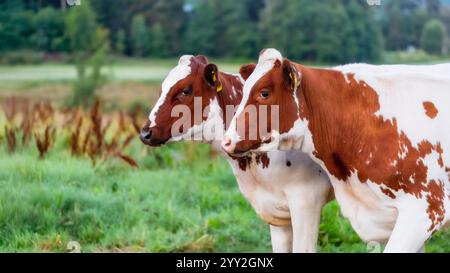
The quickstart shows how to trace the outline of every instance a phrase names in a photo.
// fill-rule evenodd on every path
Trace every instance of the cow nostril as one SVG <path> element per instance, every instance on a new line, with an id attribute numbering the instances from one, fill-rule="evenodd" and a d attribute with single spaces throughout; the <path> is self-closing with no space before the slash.
<path id="1" fill-rule="evenodd" d="M 225 137 L 225 139 L 223 139 L 222 143 L 221 143 L 222 145 L 222 149 L 223 147 L 224 151 L 230 154 L 233 153 L 234 149 L 234 145 L 230 137 Z"/>
<path id="2" fill-rule="evenodd" d="M 231 139 L 226 139 L 223 143 L 223 145 L 227 147 L 231 145 Z"/>
<path id="3" fill-rule="evenodd" d="M 145 128 L 141 130 L 140 136 L 142 140 L 144 140 L 149 141 L 151 138 L 152 134 L 152 130 L 148 129 L 149 128 Z"/>
<path id="4" fill-rule="evenodd" d="M 150 129 L 144 137 L 146 140 L 150 140 L 151 138 L 152 132 Z"/>

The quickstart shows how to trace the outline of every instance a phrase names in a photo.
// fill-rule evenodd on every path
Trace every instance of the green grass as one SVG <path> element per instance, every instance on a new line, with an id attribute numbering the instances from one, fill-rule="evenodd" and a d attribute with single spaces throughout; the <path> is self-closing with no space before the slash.
<path id="1" fill-rule="evenodd" d="M 75 66 L 70 64 L 63 64 L 45 63 L 47 64 L 32 65 L 0 66 L 0 88 L 9 88 L 23 89 L 30 85 L 35 86 L 40 84 L 69 83 L 76 78 L 76 73 Z M 160 83 L 171 69 L 177 64 L 177 59 L 157 60 L 152 60 L 121 59 L 111 63 L 111 64 L 102 70 L 107 75 L 108 79 L 115 81 L 124 81 Z M 231 60 L 218 60 L 219 67 L 223 71 L 237 73 L 241 64 L 246 63 L 245 61 L 239 63 Z"/>
<path id="2" fill-rule="evenodd" d="M 209 148 L 203 145 L 177 144 L 151 151 L 149 155 L 143 155 L 140 159 L 141 168 L 133 169 L 113 161 L 94 168 L 88 158 L 75 158 L 64 152 L 60 144 L 43 160 L 37 160 L 37 153 L 34 147 L 20 148 L 14 155 L 7 155 L 2 146 L 0 160 L 0 252 L 36 252 L 47 251 L 56 252 L 67 251 L 67 244 L 71 241 L 79 242 L 84 252 L 112 251 L 179 252 L 271 252 L 270 239 L 267 225 L 257 217 L 254 211 L 238 190 L 235 179 L 224 159 L 208 157 Z M 323 211 L 320 235 L 320 252 L 366 252 L 367 248 L 352 230 L 348 222 L 341 217 L 337 204 L 333 201 Z M 436 252 L 450 252 L 450 233 L 440 233 L 432 239 L 426 250 Z M 138 149 L 140 144 L 134 143 L 133 149 Z"/>
<path id="3" fill-rule="evenodd" d="M 2 146 L 0 161 L 0 252 L 45 251 L 65 251 L 69 241 L 78 241 L 85 252 L 108 251 L 137 251 L 160 252 L 186 251 L 229 252 L 267 252 L 271 251 L 268 225 L 259 219 L 249 204 L 240 193 L 227 162 L 222 159 L 209 156 L 209 147 L 204 145 L 177 144 L 154 150 L 138 159 L 142 168 L 132 169 L 114 161 L 94 168 L 88 158 L 75 158 L 63 151 L 63 144 L 59 142 L 45 160 L 37 160 L 37 152 L 34 147 L 20 148 L 12 155 L 8 155 Z M 338 207 L 333 203 L 324 212 L 321 241 L 324 251 L 364 251 L 365 247 L 353 233 L 347 222 L 339 218 Z M 139 143 L 135 143 L 131 149 L 135 153 L 141 148 Z"/>
<path id="4" fill-rule="evenodd" d="M 104 166 L 94 169 L 87 158 L 74 158 L 63 152 L 53 152 L 46 160 L 38 161 L 36 152 L 26 149 L 9 156 L 1 156 L 0 164 L 0 251 L 64 251 L 68 242 L 74 240 L 80 243 L 84 251 L 148 251 L 152 252 L 181 251 L 266 251 L 270 249 L 267 226 L 258 219 L 238 191 L 234 179 L 225 162 L 208 162 L 203 166 L 172 169 L 166 168 L 134 170 L 124 166 L 118 167 Z"/>

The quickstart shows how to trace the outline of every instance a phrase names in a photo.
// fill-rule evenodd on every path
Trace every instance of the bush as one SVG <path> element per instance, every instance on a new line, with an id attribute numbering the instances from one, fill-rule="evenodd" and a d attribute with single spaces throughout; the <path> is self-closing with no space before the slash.
<path id="1" fill-rule="evenodd" d="M 164 30 L 161 24 L 157 23 L 151 27 L 150 34 L 150 41 L 151 46 L 150 50 L 151 52 L 150 54 L 154 57 L 166 57 L 169 55 L 167 49 L 166 43 L 165 41 Z"/>
<path id="2" fill-rule="evenodd" d="M 65 32 L 69 42 L 71 52 L 79 54 L 83 53 L 87 55 L 91 54 L 95 49 L 96 44 L 95 39 L 97 28 L 99 27 L 96 21 L 96 15 L 93 11 L 88 2 L 86 2 L 76 8 L 71 9 L 68 13 L 65 20 Z"/>
<path id="3" fill-rule="evenodd" d="M 414 51 L 404 51 L 386 52 L 384 55 L 384 63 L 391 64 L 404 64 L 411 63 L 409 64 L 420 63 L 425 63 L 430 62 L 437 61 L 441 58 L 429 54 L 423 50 L 418 50 Z"/>
<path id="4" fill-rule="evenodd" d="M 132 20 L 131 27 L 131 38 L 133 53 L 134 56 L 140 57 L 145 56 L 149 53 L 150 49 L 149 36 L 149 32 L 146 25 L 144 15 L 135 15 Z"/>
<path id="5" fill-rule="evenodd" d="M 85 60 L 78 60 L 76 65 L 78 77 L 74 84 L 73 90 L 72 105 L 77 105 L 90 106 L 94 102 L 95 98 L 95 90 L 106 82 L 106 77 L 101 73 L 101 69 L 105 66 L 107 59 L 107 48 L 105 47 L 99 49 L 94 55 L 89 57 L 89 59 Z"/>
<path id="6" fill-rule="evenodd" d="M 429 53 L 439 55 L 443 54 L 444 50 L 444 46 L 446 42 L 446 33 L 447 33 L 445 25 L 441 21 L 436 19 L 432 19 L 426 23 L 423 29 L 421 40 L 421 47 Z"/>
<path id="7" fill-rule="evenodd" d="M 88 1 L 84 1 L 82 5 L 70 10 L 66 18 L 66 34 L 71 47 L 71 51 L 77 70 L 77 79 L 74 85 L 73 90 L 72 105 L 79 105 L 88 106 L 95 100 L 94 91 L 98 88 L 105 82 L 105 78 L 101 72 L 102 67 L 106 64 L 108 51 L 109 51 L 108 32 L 97 24 L 96 17 Z"/>
<path id="8" fill-rule="evenodd" d="M 35 31 L 35 26 L 33 20 L 34 13 L 28 10 L 24 10 L 16 11 L 12 12 L 0 6 L 0 51 L 10 51 L 28 48 L 33 45 L 30 38 Z"/>
<path id="9" fill-rule="evenodd" d="M 116 37 L 115 50 L 119 55 L 123 55 L 125 53 L 126 45 L 126 35 L 124 30 L 122 29 L 120 29 L 117 33 Z"/>
<path id="10" fill-rule="evenodd" d="M 44 60 L 44 54 L 41 52 L 34 51 L 30 50 L 21 50 L 17 51 L 14 51 L 8 52 L 1 54 L 0 60 L 0 64 L 7 65 L 33 64 L 41 64 Z"/>
<path id="11" fill-rule="evenodd" d="M 62 50 L 65 46 L 65 42 L 63 38 L 64 34 L 64 19 L 63 14 L 60 10 L 56 10 L 50 7 L 46 7 L 46 8 L 39 10 L 36 14 L 34 18 L 34 23 L 36 31 L 32 37 L 33 43 L 35 47 L 42 51 L 51 52 Z"/>

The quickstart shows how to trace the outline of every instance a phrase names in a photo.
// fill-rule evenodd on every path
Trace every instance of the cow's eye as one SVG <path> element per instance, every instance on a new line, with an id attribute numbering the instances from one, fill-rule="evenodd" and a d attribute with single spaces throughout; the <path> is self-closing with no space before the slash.
<path id="1" fill-rule="evenodd" d="M 190 87 L 185 88 L 184 90 L 183 88 L 182 94 L 185 96 L 187 96 L 191 94 L 192 92 L 192 87 L 188 86 Z"/>
<path id="2" fill-rule="evenodd" d="M 269 96 L 269 90 L 265 89 L 264 89 L 260 91 L 260 97 L 263 99 L 267 99 Z"/>

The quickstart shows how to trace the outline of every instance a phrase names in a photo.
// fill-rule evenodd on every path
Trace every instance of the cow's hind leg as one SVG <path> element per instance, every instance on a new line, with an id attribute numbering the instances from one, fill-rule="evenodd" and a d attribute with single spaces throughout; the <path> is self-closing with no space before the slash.
<path id="1" fill-rule="evenodd" d="M 293 234 L 292 227 L 291 225 L 285 226 L 276 226 L 270 225 L 271 243 L 272 241 L 272 249 L 274 253 L 291 253 L 292 251 L 292 242 Z"/>
<path id="2" fill-rule="evenodd" d="M 398 208 L 399 211 L 397 220 L 394 228 L 384 251 L 387 253 L 416 253 L 421 251 L 427 239 L 431 236 L 431 232 L 429 230 L 431 223 L 426 212 L 426 207 L 424 204 L 423 200 L 415 199 L 415 201 L 411 201 Z"/>

